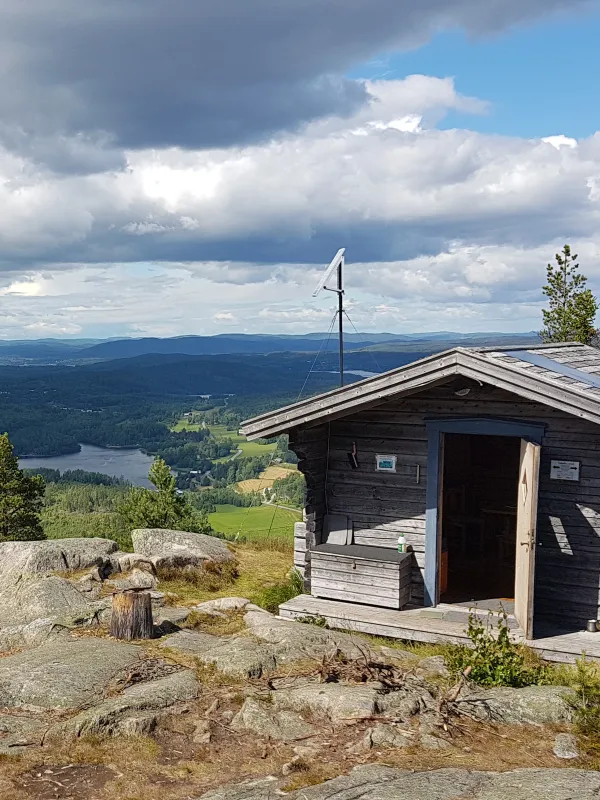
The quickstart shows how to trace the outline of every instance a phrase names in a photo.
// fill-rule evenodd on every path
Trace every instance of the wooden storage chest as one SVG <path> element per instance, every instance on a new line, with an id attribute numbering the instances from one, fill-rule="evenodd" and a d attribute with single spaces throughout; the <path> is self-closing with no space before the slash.
<path id="1" fill-rule="evenodd" d="M 393 549 L 360 545 L 339 545 L 325 544 L 318 546 L 311 551 L 311 594 L 316 597 L 340 600 L 396 609 L 402 608 L 409 602 L 411 578 L 411 553 L 399 553 Z"/>

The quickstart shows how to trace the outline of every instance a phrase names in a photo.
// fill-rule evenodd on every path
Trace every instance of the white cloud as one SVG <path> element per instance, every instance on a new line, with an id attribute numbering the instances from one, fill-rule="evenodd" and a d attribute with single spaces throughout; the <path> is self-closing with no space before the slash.
<path id="1" fill-rule="evenodd" d="M 334 113 L 344 116 L 360 108 L 366 99 L 361 85 L 344 77 L 355 65 L 386 52 L 418 46 L 440 30 L 461 27 L 473 35 L 502 31 L 513 25 L 564 10 L 572 13 L 591 4 L 586 0 L 320 0 L 185 0 L 173 4 L 156 0 L 0 0 L 0 103 L 3 125 L 0 136 L 12 146 L 61 171 L 80 173 L 111 170 L 119 160 L 118 145 L 131 148 L 204 147 L 241 144 L 266 138 L 284 129 L 292 130 L 304 122 Z"/>
<path id="2" fill-rule="evenodd" d="M 237 323 L 237 319 L 233 313 L 226 311 L 215 313 L 212 318 L 216 323 Z"/>
<path id="3" fill-rule="evenodd" d="M 600 134 L 573 146 L 561 143 L 482 135 L 466 130 L 439 130 L 427 123 L 453 108 L 481 111 L 481 102 L 458 95 L 451 80 L 413 76 L 405 80 L 368 83 L 370 102 L 349 118 L 332 116 L 306 126 L 301 132 L 250 147 L 197 151 L 176 149 L 127 152 L 125 169 L 92 175 L 62 177 L 9 154 L 0 155 L 0 232 L 6 266 L 14 268 L 15 261 L 132 261 L 156 258 L 173 261 L 211 260 L 214 277 L 231 283 L 252 281 L 257 272 L 243 274 L 238 262 L 325 260 L 332 248 L 351 238 L 355 258 L 402 260 L 421 253 L 445 251 L 455 241 L 480 245 L 508 241 L 530 246 L 550 240 L 559 232 L 562 237 L 583 237 L 597 230 L 599 213 Z"/>
<path id="4" fill-rule="evenodd" d="M 125 265 L 58 267 L 51 282 L 53 291 L 27 295 L 12 293 L 3 295 L 0 337 L 85 334 L 98 336 L 127 335 L 167 336 L 229 332 L 301 333 L 329 329 L 336 303 L 335 296 L 322 295 L 314 301 L 311 296 L 318 270 L 303 264 L 273 265 L 270 275 L 262 265 L 262 280 L 245 284 L 215 282 L 212 277 L 213 264 L 192 263 L 187 265 L 157 264 L 152 268 L 131 269 Z M 539 247 L 455 245 L 443 253 L 396 262 L 346 262 L 346 307 L 356 328 L 367 331 L 490 330 L 530 330 L 540 328 L 541 287 L 545 276 L 545 266 L 563 242 L 557 240 Z M 600 236 L 578 242 L 579 257 L 594 289 L 600 291 Z M 239 270 L 252 270 L 253 264 L 239 264 Z M 44 282 L 38 274 L 31 280 Z"/>
<path id="5" fill-rule="evenodd" d="M 566 239 L 573 242 L 593 289 L 600 289 L 600 134 L 577 142 L 558 135 L 537 140 L 481 135 L 468 130 L 440 130 L 434 126 L 450 108 L 485 114 L 486 103 L 459 95 L 451 80 L 414 75 L 406 80 L 367 83 L 369 102 L 349 116 L 329 115 L 296 131 L 252 146 L 199 150 L 166 149 L 126 151 L 123 166 L 93 174 L 58 174 L 29 157 L 0 150 L 0 235 L 5 272 L 1 286 L 0 335 L 92 334 L 172 335 L 237 331 L 300 332 L 328 328 L 334 299 L 309 299 L 322 268 L 339 246 L 347 244 L 347 304 L 358 329 L 526 329 L 538 327 L 545 266 Z"/>
<path id="6" fill-rule="evenodd" d="M 558 149 L 562 147 L 568 147 L 573 148 L 577 147 L 577 140 L 566 136 L 561 134 L 561 135 L 550 136 L 542 138 L 542 141 L 551 145 Z"/>

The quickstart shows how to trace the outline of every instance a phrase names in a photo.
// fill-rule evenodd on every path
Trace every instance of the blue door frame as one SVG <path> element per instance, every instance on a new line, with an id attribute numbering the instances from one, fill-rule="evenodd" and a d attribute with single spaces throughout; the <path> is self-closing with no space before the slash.
<path id="1" fill-rule="evenodd" d="M 441 548 L 439 505 L 443 480 L 443 438 L 445 433 L 515 437 L 541 445 L 546 424 L 489 417 L 463 418 L 438 418 L 425 419 L 428 437 L 426 508 L 425 563 L 424 577 L 425 595 L 424 606 L 435 607 L 439 600 L 439 571 Z"/>

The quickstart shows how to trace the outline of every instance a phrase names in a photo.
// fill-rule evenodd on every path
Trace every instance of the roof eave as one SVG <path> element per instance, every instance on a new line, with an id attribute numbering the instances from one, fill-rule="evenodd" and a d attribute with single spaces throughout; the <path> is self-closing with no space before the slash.
<path id="1" fill-rule="evenodd" d="M 241 432 L 250 440 L 269 437 L 285 433 L 300 425 L 309 425 L 318 422 L 327 422 L 361 407 L 382 402 L 400 392 L 416 391 L 432 382 L 457 374 L 458 349 L 453 349 L 417 361 L 393 371 L 355 383 L 249 420 L 242 423 Z"/>
<path id="2" fill-rule="evenodd" d="M 486 383 L 492 383 L 499 388 L 525 398 L 566 412 L 573 416 L 587 420 L 600 425 L 600 398 L 591 395 L 587 392 L 566 385 L 562 386 L 540 374 L 528 375 L 521 370 L 516 362 L 514 366 L 504 361 L 496 364 L 480 352 L 463 351 L 458 354 L 458 370 L 461 375 Z"/>

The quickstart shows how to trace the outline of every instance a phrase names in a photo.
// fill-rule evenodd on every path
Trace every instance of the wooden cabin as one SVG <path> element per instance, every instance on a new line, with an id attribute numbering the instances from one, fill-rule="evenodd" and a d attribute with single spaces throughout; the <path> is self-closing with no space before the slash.
<path id="1" fill-rule="evenodd" d="M 582 634 L 589 620 L 598 619 L 600 587 L 600 351 L 577 343 L 520 348 L 456 348 L 244 422 L 242 432 L 250 439 L 287 433 L 308 486 L 304 522 L 296 525 L 295 564 L 305 577 L 306 594 L 281 608 L 284 615 L 320 614 L 339 626 L 413 639 L 464 638 L 464 615 L 470 608 L 505 609 L 517 634 L 547 652 L 556 644 L 561 659 L 585 650 L 600 657 L 600 633 Z M 405 536 L 406 552 L 398 553 L 399 535 Z"/>

